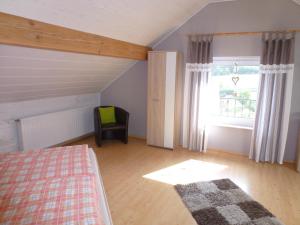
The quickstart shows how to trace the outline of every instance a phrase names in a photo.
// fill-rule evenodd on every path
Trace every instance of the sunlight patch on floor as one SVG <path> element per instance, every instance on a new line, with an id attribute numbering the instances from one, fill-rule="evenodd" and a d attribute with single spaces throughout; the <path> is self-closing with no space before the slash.
<path id="1" fill-rule="evenodd" d="M 206 181 L 211 180 L 224 178 L 222 173 L 228 166 L 224 165 L 196 160 L 191 159 L 186 161 L 185 161 L 166 168 L 144 175 L 143 178 L 149 179 L 173 185 L 178 184 L 185 184 L 202 181 Z"/>

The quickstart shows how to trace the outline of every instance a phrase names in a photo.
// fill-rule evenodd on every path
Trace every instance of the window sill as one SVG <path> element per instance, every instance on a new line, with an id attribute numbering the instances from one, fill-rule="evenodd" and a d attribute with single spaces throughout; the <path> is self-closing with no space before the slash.
<path id="1" fill-rule="evenodd" d="M 220 127 L 227 128 L 237 129 L 250 130 L 252 131 L 253 129 L 253 127 L 241 126 L 236 125 L 222 124 L 211 124 L 210 126 Z"/>

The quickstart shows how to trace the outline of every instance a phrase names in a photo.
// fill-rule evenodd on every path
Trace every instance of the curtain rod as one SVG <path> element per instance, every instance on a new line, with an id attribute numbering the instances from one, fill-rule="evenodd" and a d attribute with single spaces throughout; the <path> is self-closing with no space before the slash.
<path id="1" fill-rule="evenodd" d="M 296 33 L 300 32 L 300 29 L 288 29 L 290 30 L 273 31 L 263 31 L 245 32 L 222 32 L 206 34 L 197 33 L 195 34 L 188 34 L 187 36 L 204 35 L 222 36 L 237 36 L 254 35 L 258 35 L 269 32 L 280 33 L 284 32 L 289 33 Z"/>

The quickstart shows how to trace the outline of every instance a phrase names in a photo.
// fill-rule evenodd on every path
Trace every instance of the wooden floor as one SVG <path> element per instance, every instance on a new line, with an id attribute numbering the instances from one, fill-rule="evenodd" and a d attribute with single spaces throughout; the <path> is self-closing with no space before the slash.
<path id="1" fill-rule="evenodd" d="M 258 164 L 242 156 L 233 155 L 224 153 L 210 152 L 203 154 L 180 149 L 172 151 L 146 146 L 144 141 L 130 138 L 128 146 L 116 141 L 106 142 L 101 149 L 95 146 L 94 139 L 89 137 L 73 144 L 81 144 L 86 143 L 95 150 L 102 174 L 114 225 L 196 225 L 192 217 L 173 188 L 172 183 L 184 183 L 196 181 L 223 178 L 229 178 L 237 184 L 253 198 L 261 203 L 281 220 L 285 225 L 300 225 L 300 174 L 294 171 L 292 166 L 282 165 Z"/>

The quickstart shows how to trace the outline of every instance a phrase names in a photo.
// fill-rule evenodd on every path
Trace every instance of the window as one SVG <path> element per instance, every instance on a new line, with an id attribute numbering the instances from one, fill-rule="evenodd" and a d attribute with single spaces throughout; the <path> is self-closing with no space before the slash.
<path id="1" fill-rule="evenodd" d="M 214 123 L 238 126 L 252 127 L 254 122 L 256 107 L 256 102 L 259 79 L 259 57 L 254 57 L 252 58 L 214 58 L 211 82 L 211 93 L 210 97 L 211 99 L 211 110 L 212 120 Z"/>

